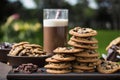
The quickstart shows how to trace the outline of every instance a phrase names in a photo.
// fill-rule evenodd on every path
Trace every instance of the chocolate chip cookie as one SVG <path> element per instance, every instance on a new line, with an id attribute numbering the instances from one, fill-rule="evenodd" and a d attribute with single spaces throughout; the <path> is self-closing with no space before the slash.
<path id="1" fill-rule="evenodd" d="M 97 44 L 88 44 L 75 42 L 71 40 L 69 40 L 68 43 L 69 45 L 83 49 L 97 49 L 98 48 Z"/>
<path id="2" fill-rule="evenodd" d="M 75 60 L 75 57 L 73 55 L 63 54 L 56 54 L 51 57 L 53 58 L 60 61 L 71 61 Z"/>
<path id="3" fill-rule="evenodd" d="M 84 49 L 84 50 L 78 53 L 74 54 L 75 56 L 82 57 L 98 57 L 99 55 L 96 50 L 92 50 Z"/>
<path id="4" fill-rule="evenodd" d="M 69 39 L 75 42 L 86 43 L 90 44 L 94 44 L 98 43 L 98 40 L 93 37 L 83 37 L 73 36 Z"/>
<path id="5" fill-rule="evenodd" d="M 57 53 L 69 53 L 67 54 L 73 53 L 71 54 L 77 53 L 81 51 L 82 51 L 82 49 L 78 49 L 73 47 L 59 47 L 57 48 L 52 52 Z"/>
<path id="6" fill-rule="evenodd" d="M 69 33 L 70 34 L 74 36 L 85 37 L 93 36 L 97 35 L 97 34 L 96 30 L 90 29 L 92 28 L 87 28 L 75 27 L 75 28 L 70 30 Z"/>
<path id="7" fill-rule="evenodd" d="M 75 59 L 79 62 L 95 62 L 99 61 L 98 57 L 78 57 Z"/>
<path id="8" fill-rule="evenodd" d="M 70 68 L 71 66 L 72 65 L 68 62 L 61 62 L 53 63 L 49 62 L 48 64 L 43 67 L 48 68 L 61 69 Z"/>
<path id="9" fill-rule="evenodd" d="M 101 62 L 98 66 L 97 68 L 98 72 L 102 73 L 109 74 L 117 72 L 120 68 L 120 64 L 116 62 L 108 61 L 101 61 Z"/>
<path id="10" fill-rule="evenodd" d="M 47 69 L 46 72 L 54 74 L 61 74 L 70 73 L 71 71 L 71 70 L 67 68 L 68 69 Z"/>

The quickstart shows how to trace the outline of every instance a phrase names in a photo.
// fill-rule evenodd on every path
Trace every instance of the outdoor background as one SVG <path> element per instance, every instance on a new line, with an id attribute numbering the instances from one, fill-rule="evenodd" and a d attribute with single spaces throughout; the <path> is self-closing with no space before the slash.
<path id="1" fill-rule="evenodd" d="M 32 43 L 36 43 L 42 45 L 43 45 L 43 28 L 42 24 L 43 20 L 43 9 L 48 8 L 62 8 L 69 9 L 69 29 L 74 27 L 76 26 L 85 27 L 89 27 L 97 30 L 98 31 L 98 35 L 95 37 L 98 39 L 99 43 L 99 50 L 98 48 L 99 53 L 106 53 L 105 49 L 106 47 L 111 41 L 119 36 L 120 36 L 120 0 L 0 0 L 0 42 L 9 42 L 14 43 L 12 42 L 28 41 Z"/>

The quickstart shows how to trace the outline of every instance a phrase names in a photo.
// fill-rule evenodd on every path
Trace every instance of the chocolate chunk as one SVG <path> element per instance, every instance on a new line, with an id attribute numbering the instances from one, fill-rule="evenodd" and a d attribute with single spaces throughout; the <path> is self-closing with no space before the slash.
<path id="1" fill-rule="evenodd" d="M 31 63 L 27 63 L 29 64 L 23 64 L 14 69 L 13 68 L 13 72 L 21 72 L 31 74 L 29 73 L 37 72 L 38 68 L 38 66 Z"/>
<path id="2" fill-rule="evenodd" d="M 116 57 L 120 54 L 115 50 L 118 50 L 118 46 L 114 45 L 112 47 L 108 49 L 107 60 L 112 61 L 120 61 L 120 58 Z"/>

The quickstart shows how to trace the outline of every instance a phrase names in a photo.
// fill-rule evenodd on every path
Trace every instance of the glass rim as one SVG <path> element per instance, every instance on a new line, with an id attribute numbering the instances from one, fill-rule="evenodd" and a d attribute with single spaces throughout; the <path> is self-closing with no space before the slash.
<path id="1" fill-rule="evenodd" d="M 68 9 L 63 9 L 59 8 L 61 9 L 42 9 L 45 11 L 58 11 L 56 10 L 64 11 L 68 11 Z"/>

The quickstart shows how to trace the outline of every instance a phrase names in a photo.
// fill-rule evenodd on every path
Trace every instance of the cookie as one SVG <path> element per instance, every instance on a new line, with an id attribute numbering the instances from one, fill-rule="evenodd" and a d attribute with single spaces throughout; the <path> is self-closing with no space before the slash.
<path id="1" fill-rule="evenodd" d="M 74 36 L 82 37 L 86 37 L 93 36 L 97 35 L 97 31 L 90 28 L 86 28 L 76 27 L 75 28 L 70 30 L 69 33 L 70 34 Z"/>
<path id="2" fill-rule="evenodd" d="M 46 72 L 54 74 L 61 74 L 70 73 L 72 71 L 69 69 L 46 69 Z"/>
<path id="3" fill-rule="evenodd" d="M 18 53 L 24 49 L 22 48 L 24 47 L 21 46 L 11 49 L 11 52 L 10 50 L 9 55 L 14 56 L 18 55 Z"/>
<path id="4" fill-rule="evenodd" d="M 14 48 L 18 46 L 21 46 L 25 44 L 29 44 L 29 42 L 19 42 L 21 43 L 16 43 L 11 47 Z"/>
<path id="5" fill-rule="evenodd" d="M 72 67 L 77 69 L 88 70 L 94 69 L 95 65 L 94 67 L 94 64 L 90 63 L 84 63 L 76 62 Z"/>
<path id="6" fill-rule="evenodd" d="M 120 68 L 120 64 L 116 62 L 108 61 L 102 61 L 98 66 L 97 68 L 98 72 L 102 73 L 109 74 L 117 72 Z"/>
<path id="7" fill-rule="evenodd" d="M 71 61 L 75 60 L 75 57 L 71 55 L 65 54 L 56 54 L 51 57 L 53 58 L 60 61 Z"/>
<path id="8" fill-rule="evenodd" d="M 67 63 L 63 62 L 58 62 L 60 63 L 50 63 L 44 66 L 45 68 L 49 68 L 60 69 L 70 68 L 71 66 L 71 64 L 66 62 Z"/>
<path id="9" fill-rule="evenodd" d="M 80 52 L 73 55 L 80 57 L 98 57 L 100 55 L 94 50 L 84 50 Z"/>
<path id="10" fill-rule="evenodd" d="M 77 61 L 73 63 L 73 66 L 77 66 L 88 67 L 93 67 L 99 65 L 99 63 L 97 62 L 79 62 Z"/>
<path id="11" fill-rule="evenodd" d="M 120 50 L 118 50 L 117 51 L 120 55 Z"/>
<path id="12" fill-rule="evenodd" d="M 84 71 L 80 69 L 73 69 L 72 71 L 76 73 L 83 73 Z"/>
<path id="13" fill-rule="evenodd" d="M 119 37 L 115 39 L 111 42 L 110 43 L 106 48 L 107 51 L 111 46 L 112 48 L 112 45 L 115 45 L 120 44 L 120 37 Z"/>
<path id="14" fill-rule="evenodd" d="M 80 48 L 89 49 L 97 49 L 98 48 L 97 44 L 91 44 L 79 43 L 75 42 L 71 40 L 69 40 L 68 43 L 69 45 Z"/>
<path id="15" fill-rule="evenodd" d="M 78 57 L 75 59 L 79 62 L 97 62 L 99 60 L 98 57 Z"/>
<path id="16" fill-rule="evenodd" d="M 73 69 L 73 72 L 78 73 L 89 72 L 95 72 L 95 70 L 93 69 L 87 70 L 77 69 Z"/>
<path id="17" fill-rule="evenodd" d="M 57 60 L 52 57 L 48 58 L 44 61 L 49 62 L 56 62 L 57 63 L 62 61 Z"/>
<path id="18" fill-rule="evenodd" d="M 77 53 L 81 51 L 82 51 L 82 49 L 78 49 L 73 47 L 59 47 L 54 50 L 52 51 L 55 53 L 69 53 L 67 54 L 71 53 L 74 54 L 72 53 Z"/>
<path id="19" fill-rule="evenodd" d="M 42 48 L 42 46 L 35 44 L 26 44 L 28 45 L 24 45 L 24 47 L 28 47 L 37 48 Z"/>
<path id="20" fill-rule="evenodd" d="M 69 39 L 75 42 L 86 43 L 91 44 L 95 44 L 99 42 L 93 37 L 81 37 L 73 36 Z"/>

